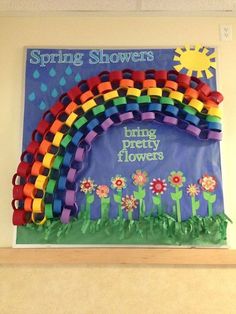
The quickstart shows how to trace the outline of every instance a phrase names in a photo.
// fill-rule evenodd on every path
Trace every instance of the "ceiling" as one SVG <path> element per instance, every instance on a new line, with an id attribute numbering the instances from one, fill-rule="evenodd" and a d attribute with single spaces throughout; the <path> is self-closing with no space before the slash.
<path id="1" fill-rule="evenodd" d="M 61 13 L 65 12 L 76 13 L 107 13 L 118 14 L 122 13 L 145 14 L 176 15 L 196 15 L 219 16 L 236 16 L 236 0 L 158 0 L 65 0 L 4 0 L 0 0 L 0 15 L 16 15 L 34 13 L 40 14 Z"/>

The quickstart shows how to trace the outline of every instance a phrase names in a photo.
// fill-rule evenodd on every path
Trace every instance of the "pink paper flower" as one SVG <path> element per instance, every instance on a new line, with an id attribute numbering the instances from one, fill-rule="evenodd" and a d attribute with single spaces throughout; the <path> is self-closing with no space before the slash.
<path id="1" fill-rule="evenodd" d="M 136 207 L 137 209 L 138 203 L 138 202 L 133 195 L 129 196 L 129 195 L 124 196 L 126 197 L 122 197 L 122 208 L 126 210 L 127 212 L 129 211 L 133 211 Z"/>
<path id="2" fill-rule="evenodd" d="M 164 180 L 166 179 L 162 179 L 158 178 L 159 179 L 153 179 L 150 184 L 150 189 L 152 192 L 152 193 L 157 195 L 162 194 L 166 191 L 167 185 L 166 181 Z"/>
<path id="3" fill-rule="evenodd" d="M 194 197 L 198 195 L 200 192 L 199 188 L 197 184 L 190 184 L 187 186 L 187 190 L 186 188 L 187 193 L 190 197 Z"/>
<path id="4" fill-rule="evenodd" d="M 96 194 L 97 194 L 99 198 L 104 198 L 108 196 L 109 192 L 109 187 L 106 185 L 100 185 L 97 187 Z"/>
<path id="5" fill-rule="evenodd" d="M 215 177 L 214 176 L 210 176 L 206 174 L 202 176 L 203 177 L 199 179 L 199 184 L 200 184 L 203 191 L 212 192 L 214 191 L 217 185 L 217 182 Z"/>
<path id="6" fill-rule="evenodd" d="M 173 171 L 169 174 L 171 175 L 168 178 L 169 183 L 170 181 L 171 186 L 176 187 L 182 187 L 184 182 L 186 181 L 186 179 L 183 175 L 183 172 L 179 171 Z"/>
<path id="7" fill-rule="evenodd" d="M 80 190 L 85 193 L 90 193 L 94 191 L 96 186 L 94 183 L 94 181 L 89 178 L 88 179 L 84 178 L 81 182 L 80 186 Z"/>
<path id="8" fill-rule="evenodd" d="M 133 180 L 133 184 L 137 186 L 144 186 L 147 182 L 148 179 L 147 172 L 139 170 L 136 170 L 134 174 L 132 176 Z"/>

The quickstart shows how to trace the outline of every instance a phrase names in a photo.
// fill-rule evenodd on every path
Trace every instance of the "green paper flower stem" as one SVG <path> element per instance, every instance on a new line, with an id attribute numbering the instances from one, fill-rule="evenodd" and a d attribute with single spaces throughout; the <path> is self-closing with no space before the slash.
<path id="1" fill-rule="evenodd" d="M 118 216 L 121 220 L 123 218 L 122 203 L 121 205 L 122 199 L 122 190 L 117 190 L 117 194 L 114 194 L 114 200 L 118 205 Z"/>
<path id="2" fill-rule="evenodd" d="M 139 202 L 139 215 L 140 217 L 144 217 L 146 209 L 145 201 L 144 200 L 146 193 L 145 189 L 144 189 L 140 186 L 138 186 L 138 191 L 134 191 L 134 196 Z"/>
<path id="3" fill-rule="evenodd" d="M 197 210 L 198 210 L 200 205 L 199 201 L 196 201 L 195 196 L 192 196 L 191 198 L 192 212 L 192 217 L 196 216 L 197 214 Z"/>
<path id="4" fill-rule="evenodd" d="M 156 205 L 158 217 L 159 216 L 163 214 L 162 201 L 161 195 L 159 194 L 160 195 L 156 195 L 152 197 L 154 205 Z"/>
<path id="5" fill-rule="evenodd" d="M 86 197 L 86 202 L 85 206 L 86 216 L 87 219 L 90 219 L 91 215 L 91 205 L 94 201 L 94 195 L 91 193 L 85 193 Z"/>
<path id="6" fill-rule="evenodd" d="M 128 213 L 128 218 L 131 222 L 133 219 L 133 211 L 129 210 Z"/>
<path id="7" fill-rule="evenodd" d="M 211 204 L 208 200 L 208 216 L 211 217 L 213 216 L 213 209 L 212 202 Z"/>
<path id="8" fill-rule="evenodd" d="M 213 204 L 215 203 L 216 199 L 216 194 L 212 194 L 209 192 L 204 191 L 203 194 L 204 199 L 207 201 L 208 205 L 208 216 L 211 217 L 213 216 Z"/>
<path id="9" fill-rule="evenodd" d="M 107 220 L 109 218 L 109 214 L 110 198 L 108 197 L 102 197 L 101 200 L 101 219 L 103 220 Z"/>
<path id="10" fill-rule="evenodd" d="M 182 193 L 181 189 L 180 191 L 178 186 L 176 186 L 175 189 L 175 193 L 171 193 L 171 197 L 175 202 L 176 203 L 175 206 L 177 222 L 179 222 L 179 224 L 182 220 L 181 215 L 181 210 L 180 201 L 182 197 Z"/>
<path id="11" fill-rule="evenodd" d="M 144 217 L 145 211 L 145 203 L 144 199 L 145 195 L 145 189 L 143 189 L 140 185 L 138 188 L 139 197 L 138 199 L 140 203 L 139 202 L 140 210 L 141 217 Z"/>

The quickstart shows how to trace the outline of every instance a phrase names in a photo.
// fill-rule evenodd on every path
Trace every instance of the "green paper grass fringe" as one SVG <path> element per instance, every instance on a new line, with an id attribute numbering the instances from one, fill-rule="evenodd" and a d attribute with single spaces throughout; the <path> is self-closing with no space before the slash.
<path id="1" fill-rule="evenodd" d="M 56 238 L 58 243 L 65 239 L 72 230 L 80 230 L 79 237 L 86 237 L 88 234 L 105 238 L 111 236 L 117 238 L 117 244 L 122 244 L 123 241 L 130 239 L 129 243 L 132 244 L 132 239 L 135 239 L 134 243 L 138 244 L 138 238 L 142 244 L 145 239 L 148 245 L 150 240 L 154 244 L 174 245 L 193 244 L 195 240 L 200 239 L 202 244 L 206 243 L 211 244 L 218 244 L 227 240 L 227 228 L 228 222 L 233 222 L 223 213 L 210 217 L 194 216 L 187 220 L 179 222 L 173 217 L 165 213 L 158 216 L 151 215 L 142 217 L 138 220 L 130 220 L 119 217 L 115 219 L 103 219 L 93 220 L 89 219 L 82 211 L 77 218 L 73 218 L 69 224 L 62 224 L 59 219 L 51 221 L 49 220 L 43 225 L 28 224 L 25 227 L 33 232 L 40 233 L 46 243 L 50 243 L 51 239 Z"/>

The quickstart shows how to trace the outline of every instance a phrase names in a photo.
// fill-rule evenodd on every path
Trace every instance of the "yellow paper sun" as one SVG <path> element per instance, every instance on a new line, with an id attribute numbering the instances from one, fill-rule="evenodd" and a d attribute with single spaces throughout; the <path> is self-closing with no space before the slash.
<path id="1" fill-rule="evenodd" d="M 216 68 L 216 62 L 214 61 L 216 56 L 215 52 L 211 53 L 213 54 L 208 55 L 209 50 L 206 48 L 201 46 L 201 45 L 197 45 L 192 48 L 188 47 L 190 46 L 186 46 L 183 48 L 177 48 L 175 51 L 175 55 L 173 60 L 179 62 L 179 64 L 175 65 L 174 68 L 179 72 L 184 68 L 188 70 L 187 75 L 191 76 L 194 70 L 195 71 L 197 72 L 197 77 L 199 78 L 203 77 L 203 74 L 205 74 L 207 79 L 211 78 L 213 75 L 211 71 L 210 72 L 210 68 Z"/>

